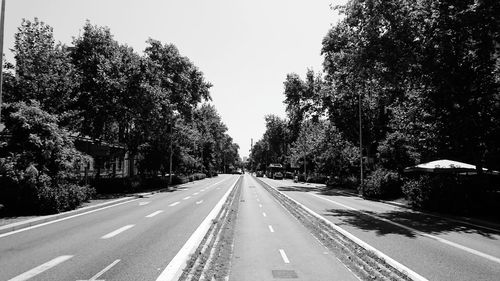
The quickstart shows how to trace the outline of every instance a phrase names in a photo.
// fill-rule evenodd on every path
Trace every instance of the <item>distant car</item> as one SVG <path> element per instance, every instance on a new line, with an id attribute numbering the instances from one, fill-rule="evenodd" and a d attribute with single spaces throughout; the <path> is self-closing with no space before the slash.
<path id="1" fill-rule="evenodd" d="M 279 180 L 283 179 L 283 173 L 279 172 L 275 172 L 273 176 L 273 179 L 281 179 Z"/>
<path id="2" fill-rule="evenodd" d="M 264 172 L 262 171 L 257 171 L 256 173 L 256 177 L 263 177 L 264 176 Z"/>

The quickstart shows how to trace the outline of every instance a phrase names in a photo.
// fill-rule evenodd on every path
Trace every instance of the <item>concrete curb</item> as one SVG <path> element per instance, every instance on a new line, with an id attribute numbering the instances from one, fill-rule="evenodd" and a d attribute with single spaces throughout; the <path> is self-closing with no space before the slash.
<path id="1" fill-rule="evenodd" d="M 95 205 L 85 207 L 74 210 L 56 214 L 38 217 L 6 225 L 0 227 L 0 234 L 2 234 L 21 229 L 33 226 L 55 220 L 67 217 L 85 212 L 90 211 L 112 205 L 118 203 L 124 202 L 138 198 L 140 196 L 145 196 L 143 195 L 135 195 L 114 200 Z"/>

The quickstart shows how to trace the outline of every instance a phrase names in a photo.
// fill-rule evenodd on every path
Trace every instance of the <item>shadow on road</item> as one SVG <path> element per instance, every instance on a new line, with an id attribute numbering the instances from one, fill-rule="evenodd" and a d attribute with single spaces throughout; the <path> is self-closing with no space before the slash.
<path id="1" fill-rule="evenodd" d="M 280 186 L 276 188 L 280 191 L 291 191 L 308 192 L 316 192 L 321 191 L 321 188 L 316 187 L 312 186 L 303 186 L 296 185 L 292 186 Z"/>
<path id="2" fill-rule="evenodd" d="M 364 213 L 357 211 L 352 211 L 341 209 L 328 209 L 324 216 L 335 216 L 343 222 L 339 224 L 350 225 L 368 231 L 376 231 L 377 235 L 381 236 L 391 234 L 398 234 L 413 238 L 419 235 L 418 232 L 430 234 L 440 234 L 452 232 L 457 233 L 466 233 L 477 234 L 490 239 L 497 239 L 492 235 L 500 233 L 500 231 L 496 231 L 483 228 L 478 228 L 457 222 L 439 218 L 407 210 L 390 211 L 383 213 L 376 213 L 368 211 L 363 211 Z M 371 216 L 379 217 L 405 226 L 415 230 L 406 229 Z"/>

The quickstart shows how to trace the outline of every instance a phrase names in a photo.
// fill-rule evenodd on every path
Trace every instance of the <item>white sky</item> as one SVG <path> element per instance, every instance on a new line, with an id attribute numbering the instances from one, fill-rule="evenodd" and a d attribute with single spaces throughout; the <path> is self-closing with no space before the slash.
<path id="1" fill-rule="evenodd" d="M 173 43 L 178 47 L 182 55 L 187 56 L 205 74 L 206 80 L 213 84 L 211 94 L 215 105 L 235 142 L 240 145 L 240 156 L 249 155 L 251 137 L 257 142 L 265 131 L 264 115 L 269 114 L 285 115 L 283 84 L 287 73 L 295 72 L 304 77 L 307 68 L 322 71 L 321 43 L 328 30 L 340 17 L 329 8 L 331 4 L 344 4 L 346 0 L 160 0 L 6 0 L 4 51 L 8 61 L 14 62 L 10 50 L 13 46 L 14 35 L 23 18 L 30 19 L 36 17 L 53 27 L 56 40 L 68 44 L 78 35 L 87 19 L 94 25 L 108 26 L 118 42 L 132 46 L 136 52 L 142 53 L 146 45 L 145 41 L 150 37 L 165 43 Z"/>

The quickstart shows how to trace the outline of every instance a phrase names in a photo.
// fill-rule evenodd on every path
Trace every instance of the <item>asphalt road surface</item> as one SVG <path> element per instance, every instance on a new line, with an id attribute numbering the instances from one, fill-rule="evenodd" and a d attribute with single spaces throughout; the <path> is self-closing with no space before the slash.
<path id="1" fill-rule="evenodd" d="M 0 280 L 18 281 L 25 280 L 62 280 L 66 281 L 77 280 L 155 280 L 233 183 L 237 180 L 238 176 L 222 175 L 218 177 L 187 184 L 180 190 L 173 192 L 158 193 L 145 198 L 141 198 L 87 214 L 16 233 L 0 235 Z"/>
<path id="2" fill-rule="evenodd" d="M 231 265 L 230 280 L 238 281 L 251 280 L 279 280 L 283 279 L 300 280 L 358 280 L 334 255 L 312 236 L 308 229 L 303 226 L 274 199 L 271 194 L 261 186 L 249 175 L 245 175 L 241 186 L 242 190 L 235 232 L 234 249 Z"/>
<path id="3" fill-rule="evenodd" d="M 357 196 L 341 193 L 334 195 L 325 195 L 313 189 L 314 185 L 297 184 L 287 180 L 273 180 L 265 178 L 260 178 L 270 185 L 277 188 L 289 196 L 335 224 L 341 227 L 360 239 L 429 280 L 500 280 L 500 229 L 477 225 L 416 212 L 389 204 L 361 199 Z"/>

